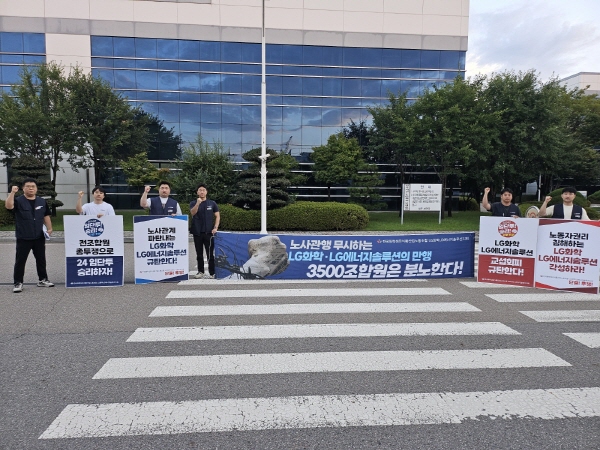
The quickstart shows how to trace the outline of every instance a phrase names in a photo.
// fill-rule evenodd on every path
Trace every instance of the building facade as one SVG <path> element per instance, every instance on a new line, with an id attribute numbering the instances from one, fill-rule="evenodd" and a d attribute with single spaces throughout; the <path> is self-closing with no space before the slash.
<path id="1" fill-rule="evenodd" d="M 260 145 L 261 33 L 264 2 L 267 75 L 267 146 L 273 149 L 286 151 L 304 162 L 313 147 L 324 143 L 350 121 L 371 120 L 367 108 L 385 103 L 389 93 L 407 92 L 408 98 L 416 98 L 428 87 L 464 76 L 468 29 L 469 0 L 244 0 L 21 0 L 17 2 L 0 2 L 0 86 L 4 89 L 18 81 L 19 65 L 53 60 L 67 67 L 77 65 L 104 79 L 132 103 L 157 116 L 187 142 L 194 141 L 199 133 L 206 141 L 221 141 L 237 162 L 243 153 Z M 58 191 L 65 204 L 75 203 L 74 193 L 87 184 L 84 174 L 62 174 Z M 149 158 L 160 164 L 171 159 L 169 150 L 160 148 Z"/>
<path id="2" fill-rule="evenodd" d="M 565 85 L 569 89 L 583 89 L 586 95 L 600 95 L 600 72 L 581 72 L 560 80 L 561 83 Z"/>

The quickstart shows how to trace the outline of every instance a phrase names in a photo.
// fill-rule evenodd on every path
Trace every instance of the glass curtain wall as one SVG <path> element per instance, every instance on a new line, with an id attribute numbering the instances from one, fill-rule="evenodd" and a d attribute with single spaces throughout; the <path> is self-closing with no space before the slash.
<path id="1" fill-rule="evenodd" d="M 19 84 L 20 80 L 20 72 L 23 65 L 31 65 L 44 63 L 46 60 L 45 36 L 41 33 L 0 32 L 0 91 L 10 93 L 11 85 Z"/>

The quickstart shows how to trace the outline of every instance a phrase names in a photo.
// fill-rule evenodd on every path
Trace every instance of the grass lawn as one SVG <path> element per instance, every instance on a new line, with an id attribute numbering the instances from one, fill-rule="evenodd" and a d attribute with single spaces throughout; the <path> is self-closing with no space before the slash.
<path id="1" fill-rule="evenodd" d="M 475 211 L 458 212 L 454 210 L 451 218 L 445 217 L 440 225 L 438 223 L 439 212 L 408 212 L 404 214 L 404 224 L 400 225 L 400 216 L 398 211 L 392 212 L 370 212 L 370 222 L 364 231 L 401 231 L 405 232 L 414 231 L 477 231 L 479 228 L 479 219 L 482 214 Z M 124 231 L 133 231 L 133 215 L 146 215 L 145 211 L 140 210 L 117 210 L 116 214 L 123 215 Z M 57 209 L 57 217 L 52 218 L 53 229 L 57 231 L 63 231 L 63 216 L 76 214 L 74 210 L 67 210 Z M 14 226 L 5 226 L 0 228 L 1 231 L 7 231 L 14 230 Z"/>

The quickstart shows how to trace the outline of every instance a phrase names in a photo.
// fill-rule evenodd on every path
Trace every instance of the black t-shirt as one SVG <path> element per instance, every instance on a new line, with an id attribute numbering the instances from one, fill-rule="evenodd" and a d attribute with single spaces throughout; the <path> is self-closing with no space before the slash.
<path id="1" fill-rule="evenodd" d="M 506 206 L 500 202 L 492 203 L 491 208 L 492 216 L 504 217 L 508 217 L 515 216 L 522 217 L 520 210 L 518 206 L 512 203 L 510 205 Z"/>

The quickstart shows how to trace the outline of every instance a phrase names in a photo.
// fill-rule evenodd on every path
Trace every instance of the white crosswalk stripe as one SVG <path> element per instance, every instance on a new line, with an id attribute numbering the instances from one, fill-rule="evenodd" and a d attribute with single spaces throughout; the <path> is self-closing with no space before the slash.
<path id="1" fill-rule="evenodd" d="M 562 333 L 565 335 L 577 341 L 590 348 L 600 348 L 600 333 L 596 332 L 590 333 Z"/>
<path id="2" fill-rule="evenodd" d="M 473 320 L 483 311 L 468 302 L 422 301 L 426 295 L 433 298 L 452 294 L 441 288 L 363 288 L 288 289 L 271 286 L 260 289 L 239 289 L 176 290 L 169 293 L 166 299 L 200 300 L 201 304 L 158 306 L 151 312 L 149 320 L 194 322 L 217 316 L 222 320 L 234 320 L 236 325 L 157 327 L 137 328 L 128 339 L 133 354 L 135 346 L 145 346 L 155 352 L 155 356 L 111 358 L 93 375 L 93 380 L 117 380 L 121 383 L 142 383 L 155 378 L 249 376 L 298 376 L 302 374 L 344 374 L 351 377 L 372 373 L 420 371 L 454 371 L 485 370 L 489 375 L 498 370 L 566 370 L 572 363 L 545 349 L 519 346 L 520 333 L 500 322 L 439 322 L 440 315 L 455 313 L 474 313 Z M 201 399 L 178 401 L 143 401 L 123 403 L 72 404 L 66 406 L 39 438 L 46 439 L 105 437 L 305 428 L 439 424 L 454 424 L 483 418 L 512 420 L 519 419 L 556 419 L 600 416 L 600 387 L 452 392 L 392 393 L 343 395 L 311 395 Z M 401 350 L 380 339 L 383 349 L 356 351 L 285 351 L 285 346 L 306 338 L 325 340 L 388 337 L 434 341 L 435 337 L 451 340 L 471 336 L 487 337 L 486 343 L 465 349 L 457 340 L 458 348 Z M 329 314 L 343 315 L 347 323 L 236 324 L 244 320 L 281 320 L 277 316 L 287 316 L 288 321 L 299 315 L 307 315 L 317 321 Z M 360 323 L 370 315 L 384 313 L 432 315 L 432 322 L 410 322 Z M 183 349 L 197 341 L 207 341 L 202 354 L 159 354 L 163 345 Z M 231 353 L 210 352 L 210 346 L 238 340 L 252 351 Z M 269 339 L 278 339 L 276 353 L 257 350 Z M 415 301 L 377 303 L 375 299 L 417 296 Z M 593 342 L 598 337 L 575 333 L 564 333 L 575 340 Z M 346 297 L 365 297 L 375 302 L 343 302 Z M 242 299 L 244 304 L 224 304 L 219 301 Z M 266 304 L 263 299 L 279 299 L 278 304 Z M 312 303 L 294 303 L 299 297 Z M 477 342 L 465 340 L 467 347 Z"/>
<path id="3" fill-rule="evenodd" d="M 530 293 L 510 294 L 486 294 L 486 296 L 498 302 L 504 303 L 531 302 L 570 302 L 591 301 L 600 302 L 600 295 L 593 294 L 575 293 L 556 292 L 548 293 L 535 290 Z"/>
<path id="4" fill-rule="evenodd" d="M 518 311 L 521 313 L 531 318 L 537 322 L 600 322 L 600 310 L 553 310 L 551 311 Z"/>

